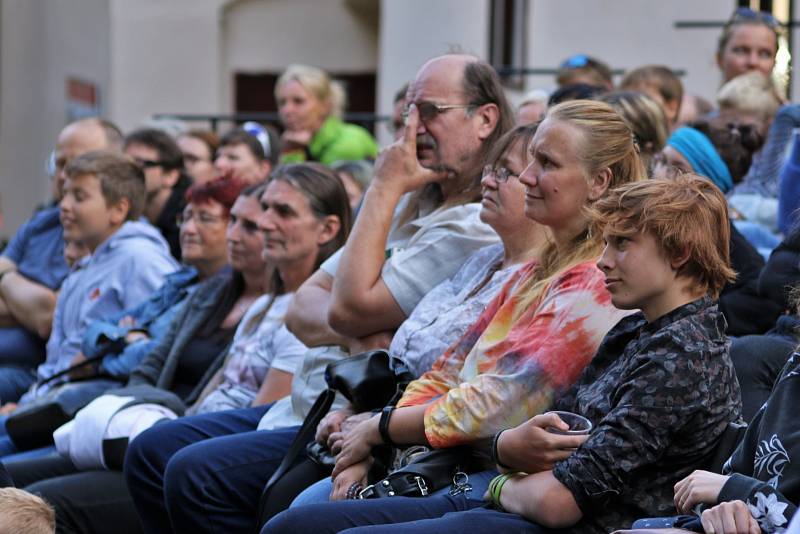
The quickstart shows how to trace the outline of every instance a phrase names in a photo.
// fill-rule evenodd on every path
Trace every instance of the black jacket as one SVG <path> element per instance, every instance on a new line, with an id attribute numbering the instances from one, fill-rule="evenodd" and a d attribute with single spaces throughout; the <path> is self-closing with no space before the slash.
<path id="1" fill-rule="evenodd" d="M 719 297 L 719 307 L 728 322 L 727 333 L 733 336 L 739 336 L 765 333 L 774 326 L 778 317 L 783 311 L 782 307 L 771 300 L 760 295 L 758 291 L 759 277 L 765 264 L 761 255 L 731 223 L 730 255 L 732 268 L 737 272 L 736 280 L 725 285 Z"/>

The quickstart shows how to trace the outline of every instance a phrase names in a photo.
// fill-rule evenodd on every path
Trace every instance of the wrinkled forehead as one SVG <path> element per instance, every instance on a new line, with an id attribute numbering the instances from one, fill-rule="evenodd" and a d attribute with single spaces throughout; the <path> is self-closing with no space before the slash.
<path id="1" fill-rule="evenodd" d="M 459 99 L 463 94 L 462 85 L 464 65 L 451 61 L 434 61 L 427 64 L 422 67 L 413 81 L 410 85 L 406 95 L 408 103 L 426 101 L 436 103 Z"/>

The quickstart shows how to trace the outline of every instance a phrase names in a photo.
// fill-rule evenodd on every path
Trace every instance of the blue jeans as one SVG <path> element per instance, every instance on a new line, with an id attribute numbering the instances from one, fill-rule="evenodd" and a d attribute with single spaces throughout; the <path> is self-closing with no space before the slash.
<path id="1" fill-rule="evenodd" d="M 292 508 L 276 516 L 261 529 L 261 534 L 281 534 L 293 532 L 311 532 L 315 534 L 339 533 L 356 534 L 400 534 L 413 533 L 460 534 L 476 532 L 506 532 L 540 534 L 548 534 L 562 531 L 550 530 L 528 521 L 520 516 L 497 511 L 486 507 L 484 502 L 479 495 L 466 496 L 462 494 L 455 496 L 446 495 L 423 498 L 394 497 L 381 499 L 340 501 Z"/>
<path id="2" fill-rule="evenodd" d="M 290 508 L 328 502 L 333 487 L 332 478 L 326 478 L 310 486 L 294 499 Z M 493 478 L 499 474 L 496 470 L 469 474 L 469 484 L 473 487 L 469 493 L 471 498 L 480 499 L 488 489 L 489 484 Z M 448 486 L 439 490 L 432 494 L 434 496 L 447 494 L 450 490 L 452 486 Z"/>
<path id="3" fill-rule="evenodd" d="M 35 382 L 36 376 L 33 370 L 20 367 L 4 366 L 0 368 L 0 403 L 5 404 L 9 402 L 17 402 L 23 394 L 27 392 L 31 385 Z"/>
<path id="4" fill-rule="evenodd" d="M 44 361 L 46 356 L 45 341 L 30 331 L 22 327 L 1 327 L 0 332 L 0 366 L 11 366 L 35 371 L 36 367 Z M 10 401 L 4 397 L 0 397 L 3 403 Z"/>
<path id="5" fill-rule="evenodd" d="M 265 406 L 186 417 L 157 424 L 131 441 L 126 456 L 124 470 L 126 481 L 145 532 L 240 532 L 253 530 L 260 496 L 266 483 L 279 464 L 300 427 L 294 427 L 269 431 L 256 431 L 258 422 L 270 406 Z"/>

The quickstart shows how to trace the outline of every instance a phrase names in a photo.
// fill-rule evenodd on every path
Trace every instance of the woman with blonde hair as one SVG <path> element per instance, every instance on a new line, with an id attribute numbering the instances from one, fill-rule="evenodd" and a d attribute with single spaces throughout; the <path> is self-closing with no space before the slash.
<path id="1" fill-rule="evenodd" d="M 654 99 L 643 93 L 632 91 L 615 91 L 598 96 L 597 100 L 609 103 L 621 116 L 631 129 L 639 149 L 642 161 L 649 175 L 653 168 L 655 155 L 662 150 L 670 133 L 670 127 L 663 109 Z"/>
<path id="2" fill-rule="evenodd" d="M 722 75 L 723 84 L 746 72 L 757 71 L 770 76 L 775 65 L 778 46 L 778 31 L 780 24 L 769 12 L 755 11 L 746 7 L 741 7 L 736 9 L 724 27 L 718 41 L 716 60 Z"/>
<path id="3" fill-rule="evenodd" d="M 502 429 L 513 427 L 546 410 L 577 378 L 596 351 L 603 336 L 626 313 L 614 308 L 604 284 L 604 276 L 595 263 L 603 250 L 601 236 L 584 211 L 607 193 L 607 189 L 643 178 L 645 174 L 630 129 L 610 105 L 600 102 L 580 100 L 560 104 L 550 109 L 530 143 L 531 162 L 518 177 L 526 187 L 525 215 L 548 228 L 551 237 L 537 260 L 517 272 L 468 331 L 435 362 L 431 370 L 409 384 L 396 408 L 366 420 L 342 436 L 334 474 L 334 496 L 341 495 L 337 487 L 352 496 L 366 480 L 372 446 L 383 444 L 406 447 L 417 443 L 440 449 L 464 444 L 475 448 Z M 261 532 L 337 532 L 344 528 L 439 517 L 438 508 L 425 508 L 432 500 L 415 501 L 411 507 L 396 499 L 329 503 L 295 507 L 273 518 Z M 489 480 L 484 474 L 470 479 L 472 497 L 481 495 Z M 350 483 L 345 489 L 340 478 Z"/>
<path id="4" fill-rule="evenodd" d="M 330 79 L 326 72 L 318 68 L 302 65 L 290 65 L 276 82 L 275 93 L 280 119 L 285 129 L 282 138 L 281 163 L 315 161 L 328 165 L 339 160 L 351 160 L 374 159 L 377 155 L 377 145 L 368 131 L 359 126 L 342 122 L 346 98 L 344 89 L 340 83 Z"/>

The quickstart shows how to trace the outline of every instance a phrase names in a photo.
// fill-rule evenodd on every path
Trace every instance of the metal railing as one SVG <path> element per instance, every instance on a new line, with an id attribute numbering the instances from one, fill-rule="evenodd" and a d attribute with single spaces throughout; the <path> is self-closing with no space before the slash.
<path id="1" fill-rule="evenodd" d="M 212 131 L 219 132 L 219 122 L 229 122 L 235 124 L 239 124 L 250 121 L 280 125 L 278 112 L 237 112 L 229 114 L 204 114 L 182 113 L 157 113 L 152 116 L 157 120 L 177 120 L 191 122 L 209 122 Z M 344 121 L 361 125 L 371 129 L 371 125 L 391 121 L 391 116 L 365 112 L 347 112 L 343 117 Z"/>

